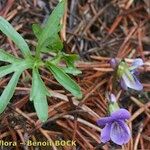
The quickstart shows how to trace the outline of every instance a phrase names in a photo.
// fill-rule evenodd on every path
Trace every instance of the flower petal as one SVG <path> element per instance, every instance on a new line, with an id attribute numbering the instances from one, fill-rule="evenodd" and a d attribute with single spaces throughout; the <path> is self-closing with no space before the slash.
<path id="1" fill-rule="evenodd" d="M 124 144 L 128 142 L 130 140 L 131 136 L 131 132 L 127 124 L 123 121 L 118 121 L 119 124 L 122 128 L 123 129 L 126 131 L 126 136 L 127 134 L 126 139 L 124 137 Z"/>
<path id="2" fill-rule="evenodd" d="M 135 59 L 131 65 L 130 70 L 134 70 L 143 65 L 144 63 L 142 59 L 140 58 L 136 58 L 138 59 Z"/>
<path id="3" fill-rule="evenodd" d="M 126 74 L 124 74 L 122 75 L 122 79 L 123 79 L 126 86 L 132 89 L 138 90 L 139 91 L 143 89 L 143 87 L 141 83 L 140 83 L 136 77 L 136 76 L 133 75 L 134 80 L 133 81 L 128 78 Z"/>
<path id="4" fill-rule="evenodd" d="M 113 120 L 117 120 L 122 119 L 122 120 L 129 119 L 131 116 L 130 112 L 127 110 L 122 108 L 118 110 L 112 113 L 111 112 L 111 116 Z"/>
<path id="5" fill-rule="evenodd" d="M 103 127 L 104 126 L 108 123 L 110 123 L 114 120 L 110 117 L 106 117 L 99 119 L 97 122 L 98 125 Z"/>
<path id="6" fill-rule="evenodd" d="M 133 75 L 135 82 L 135 84 L 136 90 L 141 91 L 143 88 L 143 86 L 135 75 Z"/>
<path id="7" fill-rule="evenodd" d="M 131 134 L 129 128 L 126 124 L 125 122 L 114 122 L 111 126 L 110 137 L 113 142 L 119 145 L 121 145 L 125 144 L 130 140 L 131 136 Z"/>
<path id="8" fill-rule="evenodd" d="M 116 102 L 116 98 L 114 94 L 112 94 L 111 92 L 110 97 L 111 102 Z"/>
<path id="9" fill-rule="evenodd" d="M 128 126 L 127 126 L 125 122 L 121 121 L 116 121 L 118 122 L 114 122 L 111 126 L 110 137 L 113 142 L 119 145 L 121 145 L 125 144 L 130 140 L 131 136 L 130 130 Z"/>
<path id="10" fill-rule="evenodd" d="M 127 90 L 128 88 L 125 83 L 123 79 L 121 77 L 120 82 L 122 89 Z"/>
<path id="11" fill-rule="evenodd" d="M 110 136 L 111 124 L 106 124 L 106 126 L 102 129 L 101 134 L 101 141 L 104 143 L 108 142 L 110 140 Z"/>

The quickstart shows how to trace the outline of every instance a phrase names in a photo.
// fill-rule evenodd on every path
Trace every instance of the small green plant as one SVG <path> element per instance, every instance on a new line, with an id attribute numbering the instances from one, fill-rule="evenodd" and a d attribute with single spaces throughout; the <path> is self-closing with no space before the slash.
<path id="1" fill-rule="evenodd" d="M 62 0 L 57 6 L 51 14 L 48 19 L 44 26 L 41 26 L 35 23 L 32 27 L 34 33 L 37 39 L 37 44 L 35 48 L 35 54 L 32 54 L 30 50 L 28 45 L 19 33 L 15 31 L 15 30 L 8 21 L 1 17 L 0 18 L 0 29 L 5 35 L 11 39 L 22 52 L 24 58 L 17 58 L 1 49 L 0 50 L 0 61 L 9 63 L 8 65 L 0 67 L 0 78 L 1 78 L 8 74 L 13 73 L 13 75 L 8 84 L 5 88 L 0 98 L 0 114 L 4 111 L 6 107 L 13 95 L 15 91 L 15 87 L 16 87 L 20 76 L 24 70 L 28 69 L 32 69 L 32 86 L 30 94 L 30 100 L 33 101 L 35 109 L 39 118 L 43 122 L 48 119 L 48 109 L 47 96 L 51 96 L 51 95 L 43 82 L 39 73 L 39 68 L 46 67 L 53 75 L 58 82 L 67 90 L 71 92 L 73 96 L 77 97 L 78 99 L 82 98 L 82 94 L 78 85 L 67 74 L 77 75 L 77 74 L 81 73 L 76 67 L 75 69 L 74 63 L 78 58 L 78 56 L 74 54 L 70 55 L 63 52 L 63 44 L 58 34 L 61 28 L 60 21 L 63 15 L 64 11 L 65 4 L 65 0 Z M 43 53 L 53 52 L 54 57 L 47 60 L 42 60 L 40 54 Z M 66 67 L 60 67 L 59 64 L 62 60 L 66 62 Z"/>

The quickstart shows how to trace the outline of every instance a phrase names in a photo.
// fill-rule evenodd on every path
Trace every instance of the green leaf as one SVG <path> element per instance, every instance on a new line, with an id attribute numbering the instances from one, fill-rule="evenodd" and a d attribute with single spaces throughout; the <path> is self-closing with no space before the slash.
<path id="1" fill-rule="evenodd" d="M 74 75 L 77 75 L 83 73 L 78 69 L 76 68 L 74 63 L 75 63 L 76 60 L 79 60 L 79 56 L 75 54 L 69 54 L 63 53 L 63 54 L 62 58 L 66 61 L 67 67 L 62 69 L 67 73 Z"/>
<path id="2" fill-rule="evenodd" d="M 53 52 L 58 52 L 63 49 L 63 44 L 58 34 L 58 33 L 55 34 L 51 36 L 52 37 L 46 39 L 45 42 L 44 41 L 41 47 L 41 50 L 40 51 L 44 52 L 55 51 Z M 40 35 L 42 32 L 43 28 L 41 28 L 41 26 L 37 24 L 33 24 L 32 27 L 34 33 L 38 40 L 40 36 Z"/>
<path id="3" fill-rule="evenodd" d="M 50 37 L 45 40 L 45 43 L 44 41 L 41 47 L 41 50 L 39 51 L 46 52 L 52 51 L 57 52 L 61 50 L 62 50 L 63 46 L 63 44 L 58 34 L 59 33 L 54 34 Z M 32 29 L 34 33 L 37 38 L 38 40 L 40 36 L 40 35 L 42 32 L 43 28 L 41 28 L 41 26 L 37 24 L 33 24 L 32 27 Z"/>
<path id="4" fill-rule="evenodd" d="M 66 73 L 71 74 L 75 76 L 81 74 L 82 72 L 78 69 L 74 67 L 65 67 L 67 68 L 62 68 Z"/>
<path id="5" fill-rule="evenodd" d="M 19 72 L 15 72 L 12 77 L 8 84 L 5 88 L 0 98 L 0 113 L 2 113 L 8 104 L 13 95 L 15 91 L 15 89 L 17 85 L 19 78 L 21 74 L 21 71 L 17 71 Z"/>
<path id="6" fill-rule="evenodd" d="M 0 61 L 2 61 L 12 63 L 17 61 L 19 60 L 21 60 L 8 53 L 1 49 L 0 50 Z"/>
<path id="7" fill-rule="evenodd" d="M 63 53 L 63 58 L 66 62 L 69 67 L 74 67 L 74 65 L 75 61 L 79 60 L 79 56 L 76 54 L 69 54 Z"/>
<path id="8" fill-rule="evenodd" d="M 10 73 L 18 71 L 22 71 L 23 73 L 23 70 L 30 68 L 32 65 L 33 64 L 25 60 L 20 61 L 19 59 L 19 61 L 17 60 L 16 62 L 5 66 L 0 67 L 0 78 L 1 78 L 6 75 L 10 74 Z"/>
<path id="9" fill-rule="evenodd" d="M 56 65 L 60 63 L 58 62 L 60 62 L 62 57 L 61 53 L 59 53 L 51 59 L 49 60 L 51 64 L 52 63 Z"/>
<path id="10" fill-rule="evenodd" d="M 44 52 L 50 52 L 48 51 L 58 52 L 63 49 L 63 44 L 58 34 L 54 34 L 54 35 L 47 39 L 43 46 L 42 45 L 41 51 Z"/>
<path id="11" fill-rule="evenodd" d="M 48 63 L 48 67 L 54 76 L 57 81 L 66 89 L 71 92 L 74 96 L 80 99 L 81 97 L 82 99 L 82 94 L 80 88 L 76 83 L 76 82 L 69 77 L 64 71 L 55 65 L 51 63 Z"/>
<path id="12" fill-rule="evenodd" d="M 20 34 L 17 32 L 16 31 L 9 22 L 2 17 L 0 15 L 0 30 L 15 43 L 22 52 L 25 57 L 29 56 L 31 54 L 29 48 L 27 44 Z"/>
<path id="13" fill-rule="evenodd" d="M 56 35 L 60 29 L 60 20 L 62 17 L 64 13 L 65 8 L 65 4 L 66 0 L 62 0 L 53 11 L 49 17 L 48 20 L 45 25 L 44 28 L 41 33 L 39 37 L 39 39 L 37 49 L 39 52 L 43 46 L 43 42 L 44 44 L 46 40 L 50 38 L 51 38 L 55 37 L 52 35 Z"/>
<path id="14" fill-rule="evenodd" d="M 42 30 L 41 26 L 38 24 L 33 24 L 32 27 L 32 29 L 37 39 L 39 39 L 40 33 L 41 35 Z"/>
<path id="15" fill-rule="evenodd" d="M 33 75 L 32 80 L 32 87 L 30 96 L 30 100 L 33 101 L 35 109 L 37 113 L 38 117 L 41 120 L 39 121 L 45 122 L 48 118 L 48 105 L 46 95 L 48 95 L 49 94 L 39 74 L 38 69 L 34 68 L 32 74 Z"/>
<path id="16" fill-rule="evenodd" d="M 15 71 L 15 69 L 13 65 L 11 64 L 9 65 L 0 67 L 0 78 L 2 78 L 2 77 Z"/>

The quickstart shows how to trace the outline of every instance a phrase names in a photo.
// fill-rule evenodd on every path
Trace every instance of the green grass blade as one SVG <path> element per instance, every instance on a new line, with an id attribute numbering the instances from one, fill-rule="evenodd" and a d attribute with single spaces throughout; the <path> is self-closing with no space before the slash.
<path id="1" fill-rule="evenodd" d="M 0 113 L 2 113 L 8 104 L 13 95 L 15 91 L 15 89 L 17 85 L 19 78 L 21 74 L 21 71 L 17 71 L 19 72 L 15 72 L 12 77 L 8 84 L 5 88 L 0 98 Z"/>
<path id="2" fill-rule="evenodd" d="M 17 32 L 16 31 L 9 22 L 2 17 L 0 15 L 0 30 L 15 43 L 21 51 L 25 57 L 29 56 L 30 52 L 29 48 L 27 44 L 20 34 Z"/>
<path id="3" fill-rule="evenodd" d="M 32 74 L 33 78 L 32 76 L 32 87 L 30 95 L 30 100 L 33 101 L 35 109 L 37 113 L 37 115 L 40 120 L 40 121 L 45 122 L 48 118 L 48 105 L 46 96 L 47 94 L 47 90 L 41 78 L 37 69 L 35 68 L 34 67 Z"/>
<path id="4" fill-rule="evenodd" d="M 61 69 L 55 65 L 51 63 L 50 64 L 49 62 L 48 67 L 54 76 L 57 81 L 66 89 L 71 92 L 74 96 L 80 99 L 81 97 L 82 99 L 82 94 L 80 88 L 77 83 L 73 80 Z"/>
<path id="5" fill-rule="evenodd" d="M 0 49 L 0 61 L 2 61 L 12 63 L 18 61 L 19 59 L 10 54 L 6 52 L 2 49 Z"/>

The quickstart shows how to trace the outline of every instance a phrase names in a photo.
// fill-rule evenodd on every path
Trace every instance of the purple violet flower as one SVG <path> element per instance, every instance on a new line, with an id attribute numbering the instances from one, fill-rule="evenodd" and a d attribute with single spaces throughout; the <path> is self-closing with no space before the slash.
<path id="1" fill-rule="evenodd" d="M 104 127 L 101 132 L 101 141 L 104 143 L 109 142 L 107 141 L 111 140 L 115 143 L 119 145 L 122 145 L 128 143 L 128 141 L 129 141 L 131 137 L 131 133 L 129 128 L 125 122 L 125 120 L 130 118 L 130 113 L 125 109 L 120 109 L 116 110 L 117 111 L 111 113 L 109 117 L 105 117 L 98 120 L 97 123 L 99 126 Z"/>
<path id="2" fill-rule="evenodd" d="M 121 87 L 125 90 L 127 90 L 129 88 L 139 91 L 143 89 L 143 85 L 140 82 L 136 76 L 138 72 L 137 69 L 138 68 L 144 64 L 142 59 L 138 58 L 139 59 L 135 59 L 129 68 L 127 64 L 125 63 L 127 62 L 122 61 L 118 63 L 116 59 L 111 59 L 110 63 L 113 69 L 114 67 L 114 70 L 117 66 L 117 75 L 119 76 Z"/>

